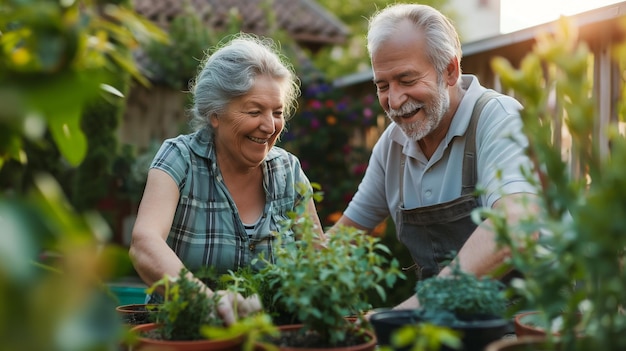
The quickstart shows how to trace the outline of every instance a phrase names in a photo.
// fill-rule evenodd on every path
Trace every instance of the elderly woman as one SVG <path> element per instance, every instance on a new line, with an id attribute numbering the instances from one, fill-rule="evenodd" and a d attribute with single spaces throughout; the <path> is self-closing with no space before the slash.
<path id="1" fill-rule="evenodd" d="M 250 265 L 252 260 L 262 253 L 271 258 L 274 235 L 280 230 L 281 221 L 303 200 L 295 185 L 301 182 L 310 185 L 296 157 L 275 145 L 284 127 L 285 122 L 294 110 L 299 91 L 298 82 L 291 66 L 283 61 L 272 40 L 241 34 L 235 37 L 206 58 L 192 88 L 193 97 L 192 122 L 195 132 L 164 141 L 151 164 L 144 193 L 133 230 L 130 254 L 136 270 L 145 283 L 150 285 L 165 275 L 176 276 L 184 266 L 193 273 L 203 268 L 212 268 L 219 274 Z M 232 303 L 238 299 L 238 312 L 243 315 L 262 308 L 256 297 L 246 299 L 223 292 L 215 292 L 209 289 L 208 294 L 221 293 L 219 312 L 227 325 L 235 321 Z M 316 223 L 320 237 L 324 235 L 313 201 L 309 199 L 308 211 Z M 294 239 L 285 237 L 283 243 Z"/>

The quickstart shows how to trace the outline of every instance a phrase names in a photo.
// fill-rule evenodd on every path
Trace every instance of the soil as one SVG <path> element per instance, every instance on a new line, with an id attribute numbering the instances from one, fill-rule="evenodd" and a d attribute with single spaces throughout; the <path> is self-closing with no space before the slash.
<path id="1" fill-rule="evenodd" d="M 279 337 L 271 339 L 269 342 L 280 347 L 318 348 L 324 348 L 345 347 L 359 345 L 367 342 L 366 337 L 368 336 L 357 334 L 348 334 L 345 340 L 334 345 L 330 344 L 328 339 L 323 337 L 317 333 L 313 332 L 302 333 L 297 330 L 293 330 L 289 331 L 282 331 Z"/>
<path id="2" fill-rule="evenodd" d="M 122 319 L 123 323 L 130 325 L 138 325 L 152 322 L 152 318 L 154 310 L 149 310 L 143 305 L 137 305 L 135 306 L 126 306 L 123 311 L 119 313 Z"/>
<path id="3" fill-rule="evenodd" d="M 145 338 L 157 340 L 165 340 L 163 337 L 163 336 L 159 329 L 150 329 L 152 330 L 143 331 L 141 332 L 141 336 Z"/>

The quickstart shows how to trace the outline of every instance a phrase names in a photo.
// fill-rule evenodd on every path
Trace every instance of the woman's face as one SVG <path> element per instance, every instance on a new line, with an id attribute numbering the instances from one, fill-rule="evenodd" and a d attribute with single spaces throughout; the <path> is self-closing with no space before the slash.
<path id="1" fill-rule="evenodd" d="M 221 160 L 227 160 L 236 167 L 248 168 L 259 166 L 265 158 L 269 151 L 275 144 L 284 127 L 283 104 L 283 87 L 282 82 L 266 75 L 260 75 L 256 79 L 254 84 L 247 94 L 233 99 L 227 106 L 223 114 L 212 117 L 211 121 L 215 134 L 216 149 Z"/>

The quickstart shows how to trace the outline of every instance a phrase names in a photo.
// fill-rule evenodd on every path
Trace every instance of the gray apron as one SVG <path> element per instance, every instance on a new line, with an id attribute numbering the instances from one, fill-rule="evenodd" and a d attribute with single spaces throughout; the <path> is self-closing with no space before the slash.
<path id="1" fill-rule="evenodd" d="M 411 209 L 404 209 L 403 185 L 406 156 L 402 154 L 400 174 L 400 201 L 399 212 L 401 221 L 399 227 L 399 239 L 408 249 L 415 264 L 404 270 L 415 270 L 418 280 L 424 279 L 437 275 L 453 258 L 453 254 L 458 252 L 477 226 L 471 218 L 471 212 L 480 205 L 479 201 L 475 193 L 475 187 L 477 178 L 476 163 L 476 146 L 475 137 L 477 124 L 484 105 L 492 98 L 500 94 L 492 90 L 486 90 L 477 101 L 473 110 L 466 134 L 462 172 L 462 190 L 459 198 L 444 203 Z"/>

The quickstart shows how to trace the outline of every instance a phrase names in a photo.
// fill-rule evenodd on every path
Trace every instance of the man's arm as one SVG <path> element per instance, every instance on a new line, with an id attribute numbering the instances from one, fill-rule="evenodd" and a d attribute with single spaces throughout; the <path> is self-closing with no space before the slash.
<path id="1" fill-rule="evenodd" d="M 351 227 L 353 227 L 357 229 L 365 231 L 368 234 L 370 234 L 373 228 L 368 228 L 361 225 L 357 223 L 343 214 L 340 218 L 327 232 L 331 234 L 340 225 Z"/>
<path id="2" fill-rule="evenodd" d="M 472 273 L 480 277 L 492 273 L 495 269 L 499 268 L 510 255 L 510 248 L 499 247 L 497 243 L 496 233 L 492 230 L 493 226 L 491 220 L 487 219 L 480 224 L 470 236 L 458 253 L 453 262 L 458 263 L 463 271 Z M 506 213 L 507 219 L 507 223 L 514 224 L 531 212 L 537 213 L 538 208 L 535 201 L 537 195 L 526 193 L 519 193 L 505 196 L 496 201 L 493 207 Z M 419 301 L 417 296 L 414 295 L 406 300 L 394 307 L 394 309 L 411 309 L 419 307 Z M 451 270 L 448 265 L 438 275 L 443 276 L 451 274 Z"/>

